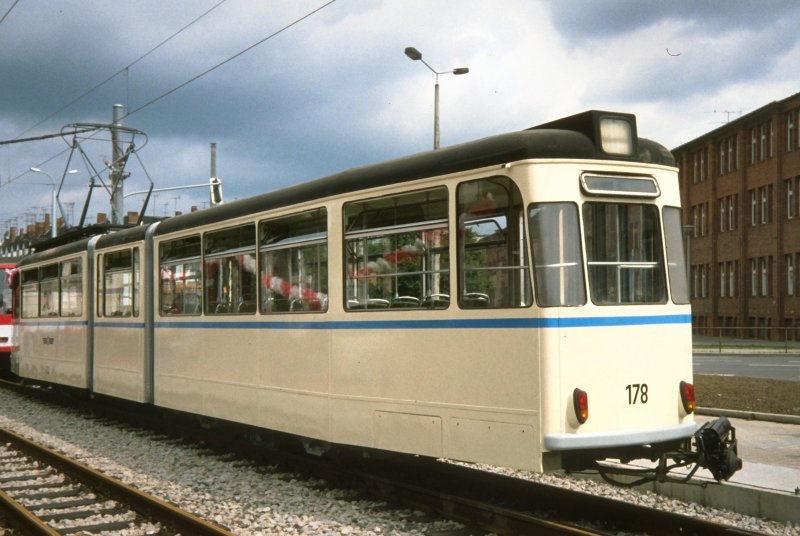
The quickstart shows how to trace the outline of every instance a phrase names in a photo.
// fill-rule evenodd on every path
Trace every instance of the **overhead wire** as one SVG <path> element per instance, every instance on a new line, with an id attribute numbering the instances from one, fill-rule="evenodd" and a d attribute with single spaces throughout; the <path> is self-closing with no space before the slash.
<path id="1" fill-rule="evenodd" d="M 334 3 L 337 0 L 330 0 L 324 4 L 253 44 L 186 81 L 147 102 L 141 106 L 128 112 L 124 117 L 127 117 L 142 110 L 208 74 L 253 49 L 267 41 L 275 37 L 317 13 Z"/>
<path id="2" fill-rule="evenodd" d="M 180 34 L 226 2 L 228 0 L 222 0 L 162 41 L 145 53 L 101 82 L 91 88 L 72 100 L 68 103 L 24 131 L 17 135 L 16 139 L 52 118 L 82 99 L 109 82 L 119 75 L 126 72 L 133 66 L 154 52 L 168 42 Z"/>
<path id="3" fill-rule="evenodd" d="M 295 26 L 333 4 L 337 0 L 330 0 L 260 40 L 184 82 L 154 98 L 142 105 L 126 113 L 122 118 L 125 118 L 150 106 L 228 63 Z M 40 122 L 19 134 L 14 140 L 0 141 L 0 145 L 17 141 L 32 141 L 36 139 L 44 139 L 58 135 L 50 135 L 23 140 L 16 140 L 20 136 L 46 121 L 103 85 L 148 55 L 228 0 L 221 0 L 220 2 L 166 39 L 152 49 L 124 68 L 118 71 L 102 82 L 98 84 Z M 0 188 L 9 184 L 24 176 L 28 171 L 7 180 L 4 184 L 0 184 Z M 68 148 L 42 162 L 46 163 L 67 152 Z"/>
<path id="4" fill-rule="evenodd" d="M 10 140 L 0 140 L 0 145 L 4 145 L 32 141 L 36 141 L 63 136 L 62 133 L 51 134 L 26 138 L 20 138 L 26 133 L 32 130 L 60 113 L 109 82 L 122 73 L 126 72 L 133 66 L 173 39 L 226 2 L 227 0 L 220 1 L 143 54 L 101 82 L 86 91 L 43 119 L 20 133 L 14 138 Z M 5 183 L 0 183 L 0 189 L 25 176 L 28 170 L 14 177 L 9 178 Z M 39 163 L 37 167 L 49 162 L 67 152 L 68 148 Z M 4 20 L 19 1 L 15 0 L 14 4 L 9 8 L 0 23 Z"/>
<path id="5" fill-rule="evenodd" d="M 0 24 L 2 24 L 6 19 L 10 13 L 12 11 L 19 1 L 20 0 L 15 0 L 5 13 L 0 20 Z"/>

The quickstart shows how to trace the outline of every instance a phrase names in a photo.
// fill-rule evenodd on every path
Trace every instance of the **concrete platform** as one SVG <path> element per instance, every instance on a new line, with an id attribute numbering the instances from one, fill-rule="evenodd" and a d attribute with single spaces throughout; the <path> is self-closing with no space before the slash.
<path id="1" fill-rule="evenodd" d="M 765 418 L 774 418 L 788 422 L 775 422 L 734 417 L 730 411 L 706 409 L 700 410 L 704 414 L 695 416 L 699 426 L 721 414 L 726 414 L 736 430 L 739 456 L 743 461 L 743 468 L 732 476 L 730 481 L 716 482 L 709 471 L 703 470 L 697 472 L 690 483 L 661 483 L 651 482 L 637 487 L 670 497 L 728 510 L 747 515 L 783 522 L 800 522 L 800 417 L 758 415 Z M 652 466 L 649 461 L 643 460 L 635 465 Z M 743 413 L 748 418 L 753 414 Z"/>
<path id="2" fill-rule="evenodd" d="M 703 409 L 696 419 L 698 426 L 724 413 L 729 418 L 736 431 L 739 456 L 743 461 L 743 468 L 729 480 L 718 484 L 707 470 L 699 470 L 693 478 L 694 482 L 706 485 L 653 484 L 653 491 L 672 497 L 730 510 L 743 514 L 784 522 L 800 522 L 800 418 L 781 416 L 759 415 L 772 420 L 751 420 L 752 414 L 742 413 L 743 418 L 732 415 L 738 413 L 723 410 Z"/>

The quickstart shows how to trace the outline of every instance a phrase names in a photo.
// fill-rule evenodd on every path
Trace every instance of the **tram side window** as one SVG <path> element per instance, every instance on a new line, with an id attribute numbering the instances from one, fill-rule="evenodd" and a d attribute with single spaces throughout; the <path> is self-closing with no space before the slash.
<path id="1" fill-rule="evenodd" d="M 138 306 L 137 302 L 138 284 L 136 277 L 138 270 L 134 270 L 134 252 L 138 252 L 138 249 L 126 249 L 109 253 L 103 254 L 103 315 L 109 317 L 125 317 L 138 316 Z"/>
<path id="2" fill-rule="evenodd" d="M 83 291 L 81 261 L 78 259 L 60 262 L 61 292 L 60 296 L 61 304 L 61 315 L 67 317 L 77 317 L 83 315 Z"/>
<path id="3" fill-rule="evenodd" d="M 39 316 L 39 296 L 38 273 L 38 269 L 22 270 L 21 278 L 22 300 L 22 318 L 35 318 Z"/>
<path id="4" fill-rule="evenodd" d="M 534 267 L 534 280 L 537 303 L 541 306 L 577 306 L 585 304 L 586 298 L 577 205 L 570 203 L 538 203 L 530 206 L 529 217 Z"/>
<path id="5" fill-rule="evenodd" d="M 448 307 L 450 300 L 448 210 L 448 190 L 443 187 L 359 201 L 345 205 L 346 304 L 346 310 L 414 308 L 421 309 L 442 309 Z"/>
<path id="6" fill-rule="evenodd" d="M 323 208 L 301 213 L 259 222 L 261 302 L 260 307 L 262 313 L 278 313 L 316 311 L 326 311 L 328 306 L 328 257 L 327 234 L 327 211 Z"/>
<path id="7" fill-rule="evenodd" d="M 529 271 L 527 260 L 524 226 L 525 213 L 520 192 L 512 180 L 507 177 L 499 176 L 461 183 L 457 189 L 459 224 L 459 302 L 462 308 L 513 308 L 530 306 L 532 302 Z"/>
<path id="8" fill-rule="evenodd" d="M 59 281 L 58 264 L 52 264 L 39 269 L 39 278 L 40 280 L 39 287 L 40 292 L 39 305 L 39 317 L 55 317 L 59 316 Z"/>
<path id="9" fill-rule="evenodd" d="M 672 298 L 673 302 L 677 304 L 686 304 L 690 303 L 684 254 L 682 225 L 680 207 L 663 207 L 663 214 L 667 253 L 668 273 Z"/>
<path id="10" fill-rule="evenodd" d="M 206 233 L 204 237 L 205 265 L 204 280 L 205 314 L 254 314 L 256 310 L 256 265 L 255 224 L 249 224 L 225 230 Z"/>
<path id="11" fill-rule="evenodd" d="M 201 251 L 201 240 L 199 235 L 195 235 L 162 242 L 159 247 L 160 286 L 159 293 L 159 310 L 162 315 L 200 315 L 202 306 Z"/>
<path id="12" fill-rule="evenodd" d="M 592 202 L 583 204 L 584 230 L 591 297 L 593 302 L 600 305 L 662 303 L 666 301 L 665 279 L 658 207 L 652 205 Z"/>

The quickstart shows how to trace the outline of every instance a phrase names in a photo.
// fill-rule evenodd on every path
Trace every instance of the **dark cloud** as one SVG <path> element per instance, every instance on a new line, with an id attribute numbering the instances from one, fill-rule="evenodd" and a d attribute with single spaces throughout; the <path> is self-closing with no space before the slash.
<path id="1" fill-rule="evenodd" d="M 794 0 L 676 0 L 664 1 L 642 0 L 563 0 L 546 4 L 556 28 L 578 42 L 590 39 L 624 34 L 668 20 L 680 20 L 692 22 L 700 33 L 709 34 L 774 25 L 781 21 L 797 21 L 800 15 L 800 4 Z"/>
<path id="2" fill-rule="evenodd" d="M 469 64 L 471 71 L 467 77 L 442 77 L 442 143 L 446 145 L 533 124 L 608 103 L 626 111 L 630 106 L 653 105 L 665 119 L 688 99 L 739 83 L 752 83 L 774 75 L 774 61 L 794 46 L 800 2 L 667 2 L 595 0 L 554 2 L 462 0 L 378 0 L 339 2 L 163 98 L 169 92 L 325 3 L 321 0 L 272 0 L 268 2 L 227 2 L 146 57 L 136 60 L 190 21 L 217 4 L 220 0 L 139 0 L 127 3 L 27 0 L 18 4 L 0 28 L 0 140 L 59 131 L 63 125 L 76 122 L 111 122 L 112 104 L 122 103 L 131 114 L 123 123 L 146 132 L 151 141 L 138 155 L 160 188 L 207 181 L 209 142 L 218 143 L 218 171 L 224 182 L 226 199 L 239 198 L 364 164 L 431 148 L 434 75 L 402 54 L 405 46 L 416 46 L 438 70 Z M 10 206 L 25 206 L 24 189 L 2 184 L 36 180 L 24 174 L 34 164 L 56 175 L 65 168 L 64 142 L 55 141 L 0 147 L 0 195 Z M 167 202 L 202 205 L 207 192 L 195 190 L 160 196 L 155 204 L 162 214 Z M 132 66 L 48 120 L 43 120 L 127 65 Z M 136 168 L 125 191 L 134 191 L 147 185 L 143 170 Z M 110 153 L 108 144 L 97 144 L 88 153 L 97 162 Z M 79 190 L 89 179 L 83 168 L 71 183 Z M 0 205 L 0 230 L 10 212 Z M 678 58 L 666 55 L 665 46 L 682 53 Z M 0 0 L 0 14 L 10 5 L 10 0 Z M 97 190 L 97 208 L 107 203 Z M 38 188 L 40 194 L 46 204 L 47 188 Z M 670 135 L 660 119 L 655 126 Z"/>

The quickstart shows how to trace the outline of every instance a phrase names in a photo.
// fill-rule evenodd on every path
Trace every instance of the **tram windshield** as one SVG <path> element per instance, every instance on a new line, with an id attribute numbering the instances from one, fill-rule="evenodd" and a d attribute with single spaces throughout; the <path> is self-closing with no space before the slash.
<path id="1" fill-rule="evenodd" d="M 666 285 L 658 209 L 655 205 L 590 202 L 583 205 L 584 233 L 589 279 L 590 293 L 593 302 L 600 305 L 664 303 L 666 299 Z"/>

